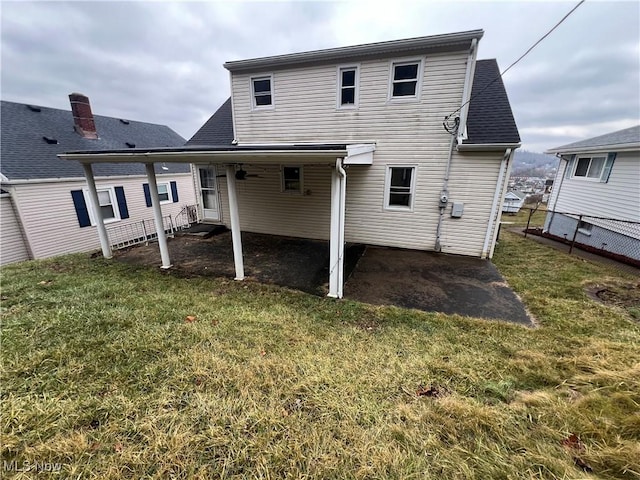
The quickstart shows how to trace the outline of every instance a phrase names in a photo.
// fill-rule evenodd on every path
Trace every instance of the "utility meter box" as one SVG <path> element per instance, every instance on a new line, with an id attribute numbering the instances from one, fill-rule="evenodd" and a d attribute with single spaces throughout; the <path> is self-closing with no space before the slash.
<path id="1" fill-rule="evenodd" d="M 452 206 L 451 215 L 452 218 L 461 218 L 463 214 L 464 204 L 461 202 L 453 202 Z"/>

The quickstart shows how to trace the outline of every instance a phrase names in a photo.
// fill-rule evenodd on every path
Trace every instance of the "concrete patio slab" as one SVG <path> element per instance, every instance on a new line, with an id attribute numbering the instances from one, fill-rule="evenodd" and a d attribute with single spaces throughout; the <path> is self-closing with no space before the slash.
<path id="1" fill-rule="evenodd" d="M 519 298 L 508 286 L 496 268 L 490 261 L 467 257 L 409 250 L 374 247 L 367 247 L 345 287 L 345 297 L 372 304 L 391 305 L 449 314 L 504 320 L 531 326 L 533 322 Z"/>

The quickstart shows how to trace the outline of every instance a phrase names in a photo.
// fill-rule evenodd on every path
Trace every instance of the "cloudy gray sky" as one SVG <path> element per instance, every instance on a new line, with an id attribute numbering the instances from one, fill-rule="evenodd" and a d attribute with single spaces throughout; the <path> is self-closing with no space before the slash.
<path id="1" fill-rule="evenodd" d="M 482 28 L 486 31 L 479 48 L 479 58 L 496 58 L 504 70 L 578 2 L 411 2 L 393 1 L 321 2 L 25 2 L 1 1 L 1 97 L 5 100 L 69 109 L 67 94 L 78 90 L 90 97 L 94 113 L 168 125 L 188 139 L 229 95 L 229 73 L 221 66 L 225 61 Z M 640 123 L 640 1 L 601 2 L 587 1 L 536 49 L 503 77 L 526 150 L 538 151 Z"/>

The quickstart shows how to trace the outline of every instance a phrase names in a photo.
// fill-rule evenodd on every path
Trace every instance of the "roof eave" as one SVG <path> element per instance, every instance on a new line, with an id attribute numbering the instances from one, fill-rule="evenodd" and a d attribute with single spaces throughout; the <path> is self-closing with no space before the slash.
<path id="1" fill-rule="evenodd" d="M 340 61 L 356 58 L 378 57 L 385 54 L 394 55 L 401 55 L 424 51 L 437 50 L 461 50 L 469 48 L 473 39 L 480 40 L 484 33 L 482 29 L 454 33 L 359 45 L 305 52 L 226 62 L 223 66 L 231 72 L 253 71 L 266 68 L 279 68 L 301 64 Z"/>
<path id="2" fill-rule="evenodd" d="M 457 145 L 457 151 L 503 151 L 507 149 L 516 149 L 520 147 L 522 143 L 498 143 L 476 144 L 467 144 L 463 143 Z"/>
<path id="3" fill-rule="evenodd" d="M 619 152 L 633 151 L 640 150 L 640 143 L 634 142 L 635 143 L 616 144 L 595 146 L 571 147 L 570 145 L 551 149 L 544 152 L 546 154 L 557 154 L 590 153 Z"/>

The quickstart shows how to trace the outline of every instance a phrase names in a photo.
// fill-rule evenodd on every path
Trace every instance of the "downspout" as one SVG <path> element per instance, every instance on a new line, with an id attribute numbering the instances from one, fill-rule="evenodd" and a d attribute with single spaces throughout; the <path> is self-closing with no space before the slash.
<path id="1" fill-rule="evenodd" d="M 342 165 L 342 159 L 338 158 L 336 162 L 336 169 L 341 178 L 340 183 L 340 198 L 339 221 L 339 229 L 338 233 L 339 241 L 338 276 L 338 298 L 343 298 L 344 278 L 344 264 L 345 226 L 346 204 L 346 185 L 347 175 L 345 170 Z"/>
<path id="2" fill-rule="evenodd" d="M 490 258 L 489 246 L 495 224 L 497 217 L 499 204 L 501 203 L 500 199 L 503 191 L 503 186 L 505 174 L 507 170 L 512 151 L 510 148 L 506 150 L 501 163 L 492 206 L 489 222 L 481 255 L 481 258 Z"/>
<path id="3" fill-rule="evenodd" d="M 475 71 L 477 52 L 477 45 L 478 41 L 474 38 L 472 41 L 467 62 L 464 85 L 463 89 L 462 106 L 460 110 L 460 120 L 457 135 L 458 143 L 461 143 L 468 138 L 467 133 L 467 127 L 466 125 L 469 107 L 469 102 L 471 95 L 472 85 L 472 81 Z"/>
<path id="4" fill-rule="evenodd" d="M 436 232 L 436 239 L 434 249 L 437 253 L 441 251 L 441 229 L 445 210 L 448 204 L 448 199 L 449 195 L 448 188 L 448 184 L 450 173 L 453 152 L 455 144 L 455 135 L 451 135 L 451 138 L 448 156 L 445 174 L 439 200 L 439 211 L 440 209 Z"/>

